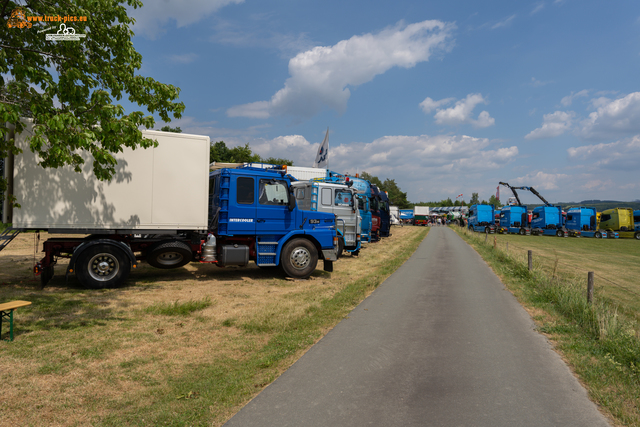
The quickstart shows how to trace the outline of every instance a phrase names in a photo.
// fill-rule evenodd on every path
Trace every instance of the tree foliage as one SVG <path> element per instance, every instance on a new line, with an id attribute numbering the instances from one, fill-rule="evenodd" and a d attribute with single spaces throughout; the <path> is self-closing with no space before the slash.
<path id="1" fill-rule="evenodd" d="M 474 192 L 472 195 L 470 202 L 469 200 L 469 205 L 474 205 L 479 204 L 479 194 Z"/>
<path id="2" fill-rule="evenodd" d="M 0 27 L 0 159 L 10 153 L 19 153 L 13 139 L 6 139 L 9 129 L 5 123 L 15 126 L 16 133 L 22 130 L 21 116 L 31 118 L 36 126 L 34 135 L 30 140 L 30 149 L 40 155 L 40 166 L 56 168 L 65 165 L 71 165 L 79 172 L 84 161 L 78 150 L 86 150 L 92 154 L 95 175 L 101 180 L 110 179 L 114 173 L 116 162 L 113 154 L 123 151 L 123 147 L 151 147 L 155 142 L 142 137 L 140 127 L 152 128 L 156 124 L 152 114 L 157 114 L 165 123 L 180 117 L 185 105 L 178 102 L 179 88 L 138 74 L 143 57 L 133 48 L 131 27 L 134 21 L 127 14 L 127 7 L 137 8 L 143 6 L 139 0 L 76 0 L 54 1 L 32 0 L 21 2 L 6 0 L 0 2 L 1 23 Z M 24 17 L 86 17 L 86 21 L 67 22 L 66 26 L 85 36 L 77 41 L 46 41 L 46 33 L 56 34 L 62 22 L 47 22 L 23 19 L 24 25 L 8 27 L 8 21 L 18 8 Z M 126 111 L 118 102 L 125 98 L 145 111 Z M 1 190 L 6 183 L 0 183 Z"/>
<path id="3" fill-rule="evenodd" d="M 399 209 L 408 209 L 414 206 L 408 201 L 406 192 L 402 192 L 400 188 L 393 179 L 387 179 L 383 182 L 377 177 L 370 174 L 364 171 L 360 174 L 360 178 L 365 179 L 376 185 L 379 189 L 388 193 L 389 201 L 390 205 L 399 207 Z"/>

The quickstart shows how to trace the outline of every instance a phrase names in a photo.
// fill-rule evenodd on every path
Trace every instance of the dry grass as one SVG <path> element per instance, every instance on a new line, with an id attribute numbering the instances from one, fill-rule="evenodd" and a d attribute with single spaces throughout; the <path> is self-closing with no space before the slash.
<path id="1" fill-rule="evenodd" d="M 322 336 L 318 332 L 283 360 L 273 364 L 260 362 L 266 367 L 253 376 L 253 390 L 229 392 L 240 396 L 229 398 L 224 390 L 235 387 L 235 378 L 228 373 L 253 359 L 293 322 L 302 318 L 366 273 L 379 282 L 390 273 L 375 273 L 380 262 L 407 248 L 423 228 L 393 228 L 393 236 L 364 248 L 359 257 L 346 256 L 334 265 L 333 274 L 317 269 L 309 280 L 291 280 L 272 270 L 262 270 L 256 267 L 219 269 L 212 266 L 193 264 L 177 270 L 163 271 L 142 265 L 130 275 L 128 286 L 118 289 L 92 291 L 81 289 L 73 276 L 66 282 L 60 270 L 44 290 L 39 290 L 39 282 L 32 273 L 34 235 L 22 234 L 0 255 L 0 302 L 21 299 L 32 301 L 34 305 L 17 310 L 15 317 L 16 340 L 12 343 L 0 342 L 0 406 L 0 425 L 141 425 L 160 424 L 171 418 L 168 414 L 181 413 L 184 424 L 220 425 L 249 399 L 275 378 Z M 186 316 L 151 315 L 146 309 L 159 304 L 175 304 L 207 300 L 211 304 Z M 206 388 L 198 384 L 199 377 L 210 376 L 214 383 L 219 374 L 220 383 Z M 323 335 L 341 319 L 322 327 Z"/>

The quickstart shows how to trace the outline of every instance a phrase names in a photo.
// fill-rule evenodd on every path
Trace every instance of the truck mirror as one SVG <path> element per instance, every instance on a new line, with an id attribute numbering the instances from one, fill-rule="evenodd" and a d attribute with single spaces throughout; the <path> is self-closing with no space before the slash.
<path id="1" fill-rule="evenodd" d="M 295 199 L 293 187 L 289 187 L 288 196 L 288 207 L 289 211 L 293 211 L 295 209 L 296 205 L 296 201 Z"/>

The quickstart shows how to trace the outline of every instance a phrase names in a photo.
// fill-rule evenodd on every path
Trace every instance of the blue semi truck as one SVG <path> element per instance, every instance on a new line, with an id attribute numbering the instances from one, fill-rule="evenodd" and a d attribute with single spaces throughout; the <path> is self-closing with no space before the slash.
<path id="1" fill-rule="evenodd" d="M 513 205 L 511 206 L 506 206 L 501 209 L 499 224 L 497 231 L 502 234 L 510 234 L 531 235 L 531 228 L 529 227 L 527 207 L 522 205 Z"/>
<path id="2" fill-rule="evenodd" d="M 469 208 L 468 219 L 468 229 L 478 232 L 483 232 L 492 234 L 495 233 L 496 229 L 494 218 L 494 205 L 484 205 L 473 205 Z"/>
<path id="3" fill-rule="evenodd" d="M 373 213 L 380 218 L 380 226 L 379 233 L 380 237 L 390 237 L 390 227 L 391 223 L 390 218 L 389 199 L 386 193 L 378 188 L 376 184 L 371 184 L 373 195 L 377 200 L 377 211 Z"/>
<path id="4" fill-rule="evenodd" d="M 567 230 L 580 232 L 581 237 L 604 238 L 608 237 L 606 232 L 598 229 L 597 216 L 596 208 L 590 207 L 575 207 L 569 209 L 566 213 L 566 217 L 565 226 Z"/>
<path id="5" fill-rule="evenodd" d="M 545 235 L 563 237 L 568 237 L 569 235 L 579 237 L 581 232 L 575 229 L 569 230 L 564 226 L 564 219 L 562 209 L 560 206 L 545 205 L 534 208 L 531 221 L 531 233 L 534 235 Z"/>

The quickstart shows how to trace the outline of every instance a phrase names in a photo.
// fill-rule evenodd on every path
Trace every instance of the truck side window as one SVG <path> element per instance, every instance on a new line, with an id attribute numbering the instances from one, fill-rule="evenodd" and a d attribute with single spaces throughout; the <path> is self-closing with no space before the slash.
<path id="1" fill-rule="evenodd" d="M 332 206 L 332 189 L 330 188 L 322 188 L 321 191 L 321 202 L 323 206 Z"/>
<path id="2" fill-rule="evenodd" d="M 605 222 L 610 220 L 611 219 L 611 215 L 609 214 L 603 214 L 601 217 L 601 222 Z"/>
<path id="3" fill-rule="evenodd" d="M 254 179 L 247 177 L 238 177 L 236 184 L 237 190 L 236 197 L 237 203 L 242 204 L 253 204 L 255 196 L 254 193 Z"/>
<path id="4" fill-rule="evenodd" d="M 288 201 L 288 188 L 286 182 L 284 181 L 272 179 L 261 179 L 259 182 L 259 203 L 263 205 L 287 205 Z"/>

